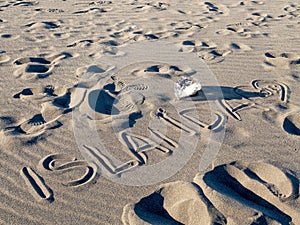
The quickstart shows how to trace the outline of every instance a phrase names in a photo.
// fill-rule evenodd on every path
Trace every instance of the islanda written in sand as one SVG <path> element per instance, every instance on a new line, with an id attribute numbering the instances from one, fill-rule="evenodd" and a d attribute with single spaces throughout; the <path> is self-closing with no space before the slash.
<path id="1" fill-rule="evenodd" d="M 57 0 L 0 0 L 0 224 L 21 225 L 36 224 L 167 225 L 183 224 L 188 225 L 300 225 L 300 62 L 300 3 L 296 0 L 253 1 L 249 0 L 175 1 L 137 0 L 109 1 Z"/>

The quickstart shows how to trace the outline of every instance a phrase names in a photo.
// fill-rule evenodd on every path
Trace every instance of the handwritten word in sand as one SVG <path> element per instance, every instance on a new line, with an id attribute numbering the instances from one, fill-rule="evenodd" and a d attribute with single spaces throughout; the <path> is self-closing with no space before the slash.
<path id="1" fill-rule="evenodd" d="M 86 161 L 82 160 L 78 160 L 69 156 L 65 154 L 53 154 L 45 157 L 41 159 L 38 165 L 38 169 L 42 172 L 46 172 L 53 174 L 62 179 L 57 179 L 61 184 L 66 187 L 81 187 L 87 185 L 91 183 L 95 180 L 97 173 L 97 168 L 95 165 L 91 164 Z M 20 173 L 33 196 L 39 201 L 45 200 L 50 202 L 54 202 L 54 195 L 52 190 L 46 183 L 45 179 L 30 167 L 25 167 L 21 169 Z M 83 175 L 76 179 L 67 181 L 63 178 L 63 174 L 70 173 L 75 170 L 84 171 Z"/>

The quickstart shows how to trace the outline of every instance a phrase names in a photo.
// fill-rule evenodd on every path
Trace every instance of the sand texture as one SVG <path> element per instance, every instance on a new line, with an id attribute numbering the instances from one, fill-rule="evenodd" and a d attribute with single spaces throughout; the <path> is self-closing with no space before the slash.
<path id="1" fill-rule="evenodd" d="M 296 0 L 194 1 L 175 0 L 167 1 L 145 0 L 98 1 L 68 0 L 0 0 L 0 224 L 42 224 L 173 225 L 177 224 L 198 225 L 280 225 L 300 225 L 300 37 L 300 2 Z"/>

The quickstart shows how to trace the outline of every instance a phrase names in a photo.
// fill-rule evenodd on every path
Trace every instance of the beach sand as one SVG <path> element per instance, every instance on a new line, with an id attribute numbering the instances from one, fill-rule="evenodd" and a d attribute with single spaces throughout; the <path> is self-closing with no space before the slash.
<path id="1" fill-rule="evenodd" d="M 0 177 L 0 224 L 122 224 L 129 225 L 152 224 L 178 224 L 199 225 L 218 224 L 241 225 L 266 224 L 300 225 L 299 179 L 300 175 L 300 3 L 295 0 L 257 1 L 244 0 L 210 1 L 148 1 L 138 0 L 106 1 L 0 0 Z M 177 98 L 176 85 L 181 78 L 197 83 L 201 90 L 186 98 Z"/>

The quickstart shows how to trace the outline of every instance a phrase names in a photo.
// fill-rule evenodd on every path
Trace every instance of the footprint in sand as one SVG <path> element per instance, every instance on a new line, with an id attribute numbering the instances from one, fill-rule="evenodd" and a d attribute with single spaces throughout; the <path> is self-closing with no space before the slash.
<path id="1" fill-rule="evenodd" d="M 61 116 L 72 111 L 73 108 L 79 105 L 82 101 L 85 95 L 86 89 L 82 88 L 68 88 L 62 95 L 58 96 L 54 93 L 58 94 L 52 86 L 46 86 L 45 88 L 25 89 L 21 92 L 15 95 L 14 98 L 28 99 L 40 102 L 44 102 L 41 105 L 41 113 L 35 115 L 30 119 L 23 122 L 16 126 L 8 127 L 4 129 L 6 135 L 16 135 L 20 137 L 34 137 L 43 134 L 46 130 L 60 127 L 62 124 L 58 120 Z"/>
<path id="2" fill-rule="evenodd" d="M 62 39 L 60 40 L 66 39 L 70 37 L 70 34 L 68 33 L 55 32 L 57 33 L 52 33 L 51 36 L 57 39 Z"/>
<path id="3" fill-rule="evenodd" d="M 260 162 L 250 163 L 242 161 L 238 161 L 232 163 L 218 166 L 203 175 L 199 173 L 193 181 L 200 186 L 211 201 L 227 218 L 230 216 L 233 221 L 238 217 L 244 216 L 240 214 L 235 215 L 231 214 L 231 208 L 227 210 L 224 206 L 219 209 L 217 205 L 222 205 L 219 201 L 218 193 L 222 194 L 223 199 L 229 198 L 244 205 L 243 208 L 246 207 L 251 208 L 258 212 L 260 220 L 271 221 L 287 225 L 300 223 L 299 218 L 300 209 L 293 203 L 299 198 L 299 181 L 292 173 L 265 162 Z M 246 219 L 244 217 L 244 222 L 235 224 L 254 224 L 252 222 L 245 223 Z M 234 204 L 228 207 L 235 208 Z"/>
<path id="4" fill-rule="evenodd" d="M 111 30 L 109 36 L 115 38 L 126 40 L 132 38 L 132 32 L 138 31 L 141 32 L 141 30 L 137 25 L 130 23 L 126 21 L 121 21 L 121 22 L 113 24 L 114 25 L 110 27 L 112 28 L 107 28 Z M 107 24 L 104 25 L 108 26 Z"/>
<path id="5" fill-rule="evenodd" d="M 197 55 L 208 63 L 212 64 L 216 63 L 220 63 L 226 59 L 224 57 L 233 52 L 229 49 L 223 49 L 218 47 L 213 41 L 207 40 L 200 41 L 194 40 L 186 40 L 181 43 L 181 45 L 179 51 L 188 52 L 195 52 Z"/>
<path id="6" fill-rule="evenodd" d="M 216 4 L 212 2 L 204 2 L 200 4 L 203 9 L 205 9 L 208 14 L 213 15 L 227 15 L 229 14 L 229 10 L 228 7 L 222 4 Z"/>
<path id="7" fill-rule="evenodd" d="M 61 123 L 57 121 L 66 111 L 63 109 L 56 107 L 51 104 L 47 102 L 42 104 L 42 107 L 41 112 L 42 113 L 34 115 L 31 119 L 27 120 L 16 126 L 8 127 L 4 129 L 5 135 L 12 135 L 22 137 L 34 137 L 42 134 L 48 129 L 53 129 L 58 127 L 62 125 Z"/>
<path id="8" fill-rule="evenodd" d="M 196 20 L 206 24 L 215 22 L 219 20 L 220 20 L 221 15 L 222 16 L 230 15 L 229 14 L 230 11 L 226 5 L 218 3 L 204 1 L 204 2 L 195 3 L 194 7 L 190 8 L 180 8 L 180 4 L 174 6 L 177 6 L 175 7 L 170 9 L 170 12 L 175 14 L 184 15 L 192 15 Z"/>
<path id="9" fill-rule="evenodd" d="M 266 2 L 262 1 L 248 0 L 244 1 L 239 2 L 239 4 L 237 5 L 242 6 L 253 6 L 260 5 L 264 5 L 265 3 Z"/>
<path id="10" fill-rule="evenodd" d="M 244 109 L 251 110 L 257 110 L 261 111 L 262 118 L 271 123 L 277 126 L 281 126 L 283 130 L 289 134 L 299 136 L 299 126 L 300 128 L 299 119 L 299 108 L 292 102 L 290 102 L 289 97 L 290 92 L 289 87 L 285 84 L 277 81 L 265 80 L 253 80 L 250 86 L 240 86 L 233 88 L 234 92 L 237 96 L 235 97 L 231 96 L 231 98 L 227 99 L 218 100 L 219 105 L 222 110 L 230 117 L 236 120 L 243 120 L 240 114 Z M 240 98 L 236 97 L 240 96 Z"/>
<path id="11" fill-rule="evenodd" d="M 19 35 L 15 35 L 7 33 L 3 33 L 5 34 L 0 34 L 0 37 L 3 39 L 8 39 L 15 40 L 19 38 L 20 36 Z"/>
<path id="12" fill-rule="evenodd" d="M 105 6 L 110 5 L 114 2 L 111 1 L 103 0 L 99 1 L 91 1 L 87 4 L 91 6 L 92 5 L 98 5 Z M 84 3 L 76 3 L 73 5 L 86 4 Z"/>
<path id="13" fill-rule="evenodd" d="M 0 4 L 0 8 L 3 7 L 18 6 L 34 6 L 39 4 L 39 1 L 31 0 L 24 0 L 26 1 L 20 0 L 16 0 L 12 1 L 9 1 L 6 5 L 2 5 L 2 7 Z"/>
<path id="14" fill-rule="evenodd" d="M 240 42 L 231 42 L 231 43 L 227 45 L 227 48 L 234 50 L 245 52 L 247 51 L 251 51 L 252 49 L 252 47 Z"/>
<path id="15" fill-rule="evenodd" d="M 227 108 L 227 112 L 231 114 L 231 117 L 236 119 L 241 120 L 239 113 L 240 110 L 248 108 L 254 108 L 262 110 L 262 114 L 263 118 L 270 122 L 275 124 L 281 126 L 284 131 L 290 134 L 298 136 L 300 135 L 299 129 L 300 127 L 299 121 L 300 118 L 299 113 L 299 109 L 296 105 L 289 101 L 289 97 L 290 91 L 288 86 L 283 83 L 275 81 L 259 80 L 253 80 L 252 83 L 252 87 L 248 86 L 239 86 L 234 89 L 235 93 L 246 99 L 250 102 L 244 101 L 239 105 L 232 107 L 224 100 L 223 103 L 224 108 Z"/>
<path id="16" fill-rule="evenodd" d="M 201 23 L 188 21 L 181 21 L 179 22 L 173 22 L 169 24 L 168 25 L 166 29 L 167 29 L 168 36 L 167 37 L 171 36 L 172 37 L 184 36 L 188 37 L 192 36 L 196 33 L 200 32 L 209 25 L 205 24 L 203 24 L 204 22 Z"/>
<path id="17" fill-rule="evenodd" d="M 154 31 L 156 32 L 149 30 L 151 29 L 142 29 L 135 25 L 127 22 L 122 21 L 124 22 L 117 23 L 113 25 L 111 30 L 110 33 L 110 37 L 116 38 L 123 41 L 124 42 L 134 41 L 149 40 L 156 40 L 161 38 L 165 38 L 167 32 L 164 30 Z"/>
<path id="18" fill-rule="evenodd" d="M 9 116 L 0 116 L 0 129 L 2 129 L 6 127 L 15 123 L 16 122 L 14 118 Z"/>
<path id="19" fill-rule="evenodd" d="M 273 21 L 275 20 L 274 17 L 266 13 L 260 12 L 254 12 L 245 20 L 251 21 L 253 25 L 260 26 L 260 27 L 263 26 L 268 26 L 267 22 Z"/>
<path id="20" fill-rule="evenodd" d="M 46 35 L 43 33 L 39 33 L 37 34 L 30 34 L 29 36 L 25 35 L 24 37 L 24 41 L 25 40 L 29 42 L 32 42 L 37 43 L 42 42 L 48 40 L 49 40 L 49 39 L 48 35 Z"/>
<path id="21" fill-rule="evenodd" d="M 283 129 L 290 134 L 300 136 L 300 111 L 295 111 L 297 112 L 290 113 L 284 118 L 283 123 Z"/>
<path id="22" fill-rule="evenodd" d="M 24 100 L 26 100 L 42 102 L 50 101 L 59 96 L 63 96 L 67 91 L 67 88 L 57 87 L 56 87 L 52 85 L 47 85 L 42 87 L 28 88 L 23 89 L 22 91 L 17 93 L 12 97 L 17 98 Z"/>
<path id="23" fill-rule="evenodd" d="M 122 221 L 124 225 L 152 224 L 163 225 L 174 225 L 185 224 L 194 225 L 202 224 L 211 225 L 216 224 L 223 225 L 227 224 L 226 219 L 214 206 L 199 187 L 193 183 L 178 181 L 172 183 L 161 185 L 155 193 L 141 199 L 138 203 L 126 205 L 123 210 Z"/>
<path id="24" fill-rule="evenodd" d="M 263 112 L 263 119 L 277 126 L 280 126 L 285 133 L 292 135 L 297 138 L 300 134 L 300 122 L 299 124 L 300 114 L 299 107 L 295 107 L 294 105 L 288 105 L 284 107 L 279 106 L 278 108 L 273 108 Z"/>
<path id="25" fill-rule="evenodd" d="M 0 65 L 6 63 L 10 61 L 10 57 L 4 52 L 6 51 L 2 51 L 1 53 L 0 51 Z"/>
<path id="26" fill-rule="evenodd" d="M 134 5 L 133 10 L 137 12 L 145 12 L 143 11 L 149 12 L 162 11 L 167 10 L 170 6 L 171 5 L 167 3 L 154 1 L 155 2 L 148 2 L 143 4 L 136 2 L 131 4 Z"/>
<path id="27" fill-rule="evenodd" d="M 41 55 L 37 57 L 28 57 L 16 59 L 13 63 L 17 68 L 14 72 L 14 75 L 18 78 L 20 77 L 24 79 L 34 79 L 45 78 L 52 74 L 52 72 L 54 68 L 61 60 L 69 58 L 76 57 L 77 55 L 73 55 L 67 52 L 61 52 L 63 53 L 45 55 Z"/>
<path id="28" fill-rule="evenodd" d="M 154 32 L 148 31 L 134 31 L 131 36 L 131 40 L 137 41 L 150 40 L 156 40 L 160 38 L 162 36 L 160 35 L 152 33 Z"/>
<path id="29" fill-rule="evenodd" d="M 94 42 L 95 44 L 95 40 L 89 39 L 81 39 L 83 40 L 79 40 L 71 43 L 66 46 L 69 48 L 76 47 L 80 47 L 83 48 L 90 47 Z"/>
<path id="30" fill-rule="evenodd" d="M 193 135 L 200 129 L 195 118 L 188 126 L 180 123 L 180 116 L 168 102 L 170 99 L 175 99 L 174 88 L 174 84 L 180 76 L 193 76 L 196 72 L 187 66 L 181 65 L 171 65 L 163 63 L 150 62 L 146 62 L 133 64 L 125 68 L 118 72 L 99 87 L 99 86 L 92 87 L 87 93 L 87 99 L 78 109 L 87 113 L 89 126 L 95 126 L 97 130 L 103 137 L 107 135 L 107 130 L 112 128 L 117 135 L 116 143 L 119 144 L 123 154 L 127 156 L 126 163 L 113 163 L 106 159 L 103 152 L 92 146 L 84 146 L 84 153 L 89 152 L 89 157 L 93 158 L 105 167 L 102 171 L 107 171 L 108 176 L 120 175 L 126 171 L 137 166 L 146 167 L 154 162 L 159 161 L 175 152 L 179 148 L 177 140 L 182 132 L 189 137 L 196 137 L 200 133 Z M 168 94 L 152 94 L 163 81 L 168 83 L 165 88 L 157 91 L 166 93 Z M 216 123 L 212 123 L 206 124 L 202 123 L 203 127 L 213 130 L 218 129 Z M 174 130 L 173 137 L 165 134 L 164 128 L 168 128 Z M 184 115 L 192 117 L 195 111 L 191 107 L 189 112 L 182 112 Z M 145 121 L 151 121 L 148 126 L 144 126 L 140 120 Z M 145 97 L 150 94 L 149 98 Z M 148 159 L 149 154 L 152 156 Z M 194 126 L 195 131 L 191 127 Z"/>
<path id="31" fill-rule="evenodd" d="M 76 76 L 78 77 L 82 77 L 85 73 L 94 74 L 98 74 L 106 72 L 112 68 L 111 66 L 107 65 L 87 65 L 89 66 L 79 67 L 76 71 Z"/>
<path id="32" fill-rule="evenodd" d="M 283 10 L 286 12 L 285 16 L 286 16 L 290 19 L 295 19 L 300 17 L 300 4 L 298 4 L 292 3 L 294 4 L 290 4 L 286 6 L 285 6 Z"/>
<path id="33" fill-rule="evenodd" d="M 223 48 L 218 47 L 213 41 L 207 40 L 200 41 L 198 40 L 185 40 L 180 44 L 180 48 L 179 51 L 186 52 L 194 52 L 200 57 L 207 62 L 212 64 L 215 63 L 219 63 L 225 60 L 225 56 L 230 54 L 234 51 L 251 51 L 252 49 L 251 47 L 245 44 L 238 42 L 233 42 L 229 44 L 225 44 Z"/>
<path id="34" fill-rule="evenodd" d="M 30 1 L 26 0 L 24 1 L 20 0 L 16 0 L 16 1 L 11 2 L 12 6 L 31 6 L 38 5 L 39 3 L 39 1 L 34 0 L 32 1 L 28 0 Z"/>
<path id="35" fill-rule="evenodd" d="M 194 52 L 198 50 L 198 51 L 204 49 L 213 49 L 217 48 L 217 44 L 212 41 L 208 40 L 202 40 L 204 41 L 196 40 L 186 40 L 182 42 L 181 41 L 180 47 L 180 51 L 187 52 Z"/>
<path id="36" fill-rule="evenodd" d="M 284 53 L 279 53 L 270 51 L 265 53 L 265 60 L 263 66 L 266 70 L 285 70 L 300 71 L 300 55 L 299 55 L 295 53 L 288 53 L 290 52 Z"/>
<path id="37" fill-rule="evenodd" d="M 91 13 L 95 14 L 99 13 L 103 14 L 101 13 L 105 13 L 109 11 L 109 9 L 105 8 L 106 9 L 102 8 L 96 7 L 90 7 L 92 8 L 85 9 L 78 11 L 73 12 L 73 14 L 82 14 Z"/>
<path id="38" fill-rule="evenodd" d="M 240 23 L 228 24 L 225 29 L 223 29 L 216 31 L 216 33 L 222 35 L 226 36 L 229 35 L 233 35 L 246 38 L 268 37 L 270 36 L 268 33 L 264 32 L 259 28 L 263 27 L 261 25 L 256 23 L 257 22 L 242 22 Z"/>
<path id="39" fill-rule="evenodd" d="M 40 33 L 42 29 L 50 30 L 54 30 L 60 27 L 62 21 L 45 21 L 43 22 L 32 22 L 25 25 L 24 28 L 26 28 L 26 32 L 36 33 Z"/>
<path id="40" fill-rule="evenodd" d="M 135 70 L 133 73 L 139 76 L 143 76 L 159 74 L 161 76 L 163 76 L 171 78 L 171 76 L 175 76 L 190 75 L 194 74 L 196 72 L 187 67 L 181 66 L 181 67 L 169 65 L 167 64 L 152 64 L 151 66 L 147 66 L 144 70 Z"/>
<path id="41" fill-rule="evenodd" d="M 252 163 L 240 161 L 230 163 L 218 166 L 209 171 L 204 174 L 197 174 L 192 182 L 186 182 L 178 181 L 162 185 L 153 193 L 143 198 L 137 203 L 126 205 L 123 209 L 122 221 L 124 225 L 153 224 L 218 224 L 241 225 L 266 224 L 285 224 L 283 225 L 299 224 L 299 216 L 300 210 L 296 202 L 299 198 L 299 180 L 293 173 L 287 170 L 279 168 L 271 164 L 263 162 L 258 162 Z"/>

